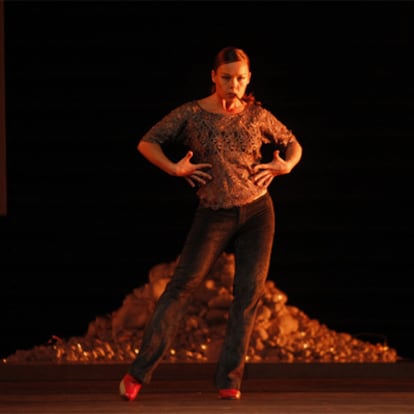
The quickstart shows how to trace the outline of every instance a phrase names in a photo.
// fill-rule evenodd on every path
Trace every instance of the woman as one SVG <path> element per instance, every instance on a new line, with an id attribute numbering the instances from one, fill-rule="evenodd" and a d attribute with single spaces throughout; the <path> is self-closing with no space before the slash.
<path id="1" fill-rule="evenodd" d="M 251 81 L 250 61 L 243 49 L 228 46 L 217 53 L 211 73 L 213 92 L 205 98 L 188 102 L 173 110 L 151 128 L 138 143 L 138 151 L 150 162 L 168 174 L 184 178 L 196 191 L 199 201 L 194 218 L 173 276 L 157 303 L 156 308 L 145 330 L 139 353 L 120 383 L 119 389 L 121 397 L 130 401 L 136 398 L 143 384 L 149 382 L 155 369 L 169 349 L 192 294 L 210 270 L 218 257 L 231 242 L 235 257 L 235 269 L 232 304 L 230 308 L 227 328 L 215 375 L 215 382 L 220 399 L 239 399 L 246 354 L 258 306 L 263 293 L 270 263 L 275 227 L 273 203 L 267 189 L 274 177 L 290 173 L 301 159 L 302 149 L 294 134 L 245 90 Z M 176 163 L 163 152 L 163 143 L 179 142 L 188 148 L 186 155 Z M 263 161 L 262 149 L 265 144 L 273 144 L 273 158 L 268 162 Z"/>

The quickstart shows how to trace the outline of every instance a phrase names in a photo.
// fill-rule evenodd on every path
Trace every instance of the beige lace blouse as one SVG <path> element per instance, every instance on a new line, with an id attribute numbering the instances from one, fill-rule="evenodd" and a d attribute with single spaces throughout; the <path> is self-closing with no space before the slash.
<path id="1" fill-rule="evenodd" d="M 210 182 L 197 188 L 197 195 L 202 206 L 214 209 L 235 207 L 243 205 L 252 201 L 267 191 L 257 185 L 251 180 L 252 166 L 262 162 L 262 145 L 267 144 L 274 144 L 275 148 L 281 149 L 281 156 L 290 141 L 295 139 L 294 134 L 269 111 L 258 105 L 248 105 L 244 111 L 236 114 L 220 114 L 209 112 L 201 108 L 197 101 L 190 101 L 174 109 L 154 125 L 141 139 L 147 141 L 162 144 L 169 142 L 182 144 L 195 153 L 190 162 L 197 163 L 212 163 L 210 174 L 214 177 Z"/>

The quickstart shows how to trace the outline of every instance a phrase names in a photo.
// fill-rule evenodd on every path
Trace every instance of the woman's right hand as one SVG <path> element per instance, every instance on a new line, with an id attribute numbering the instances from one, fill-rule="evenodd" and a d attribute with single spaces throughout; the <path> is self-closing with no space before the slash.
<path id="1" fill-rule="evenodd" d="M 203 170 L 213 167 L 210 163 L 200 163 L 194 164 L 190 161 L 193 156 L 193 151 L 188 151 L 186 155 L 180 160 L 176 164 L 176 176 L 182 177 L 189 183 L 192 188 L 197 186 L 204 185 L 212 180 L 212 176 Z"/>

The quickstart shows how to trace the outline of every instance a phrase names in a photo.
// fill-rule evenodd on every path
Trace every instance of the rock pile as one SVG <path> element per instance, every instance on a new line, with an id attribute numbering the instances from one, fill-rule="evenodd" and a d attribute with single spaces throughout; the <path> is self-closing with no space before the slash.
<path id="1" fill-rule="evenodd" d="M 360 340 L 347 333 L 337 333 L 318 321 L 310 318 L 296 307 L 288 305 L 286 294 L 277 289 L 273 281 L 268 281 L 262 303 L 259 308 L 256 322 L 252 335 L 247 358 L 247 362 L 338 362 L 342 363 L 355 362 L 396 362 L 398 358 L 397 351 L 384 344 L 374 344 Z M 89 324 L 86 334 L 82 337 L 73 337 L 66 340 L 54 336 L 47 345 L 37 346 L 30 350 L 19 350 L 2 362 L 7 363 L 95 363 L 129 362 L 134 359 L 139 350 L 145 324 L 153 311 L 156 302 L 171 277 L 177 261 L 155 265 L 150 271 L 148 283 L 135 289 L 125 298 L 121 307 L 109 315 L 99 316 Z M 232 285 L 234 274 L 234 254 L 224 253 L 195 294 L 173 345 L 165 357 L 165 362 L 214 362 L 218 357 L 225 329 L 229 306 L 232 299 Z"/>

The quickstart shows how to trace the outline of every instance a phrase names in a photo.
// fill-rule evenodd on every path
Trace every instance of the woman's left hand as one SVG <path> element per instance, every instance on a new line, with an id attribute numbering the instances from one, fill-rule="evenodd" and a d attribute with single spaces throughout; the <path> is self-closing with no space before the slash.
<path id="1" fill-rule="evenodd" d="M 280 156 L 280 150 L 275 150 L 273 154 L 273 160 L 268 163 L 258 164 L 253 167 L 254 173 L 252 176 L 253 181 L 259 186 L 264 187 L 268 187 L 271 182 L 272 182 L 273 178 L 280 175 L 284 175 L 290 173 L 291 169 L 291 164 L 285 160 Z"/>

